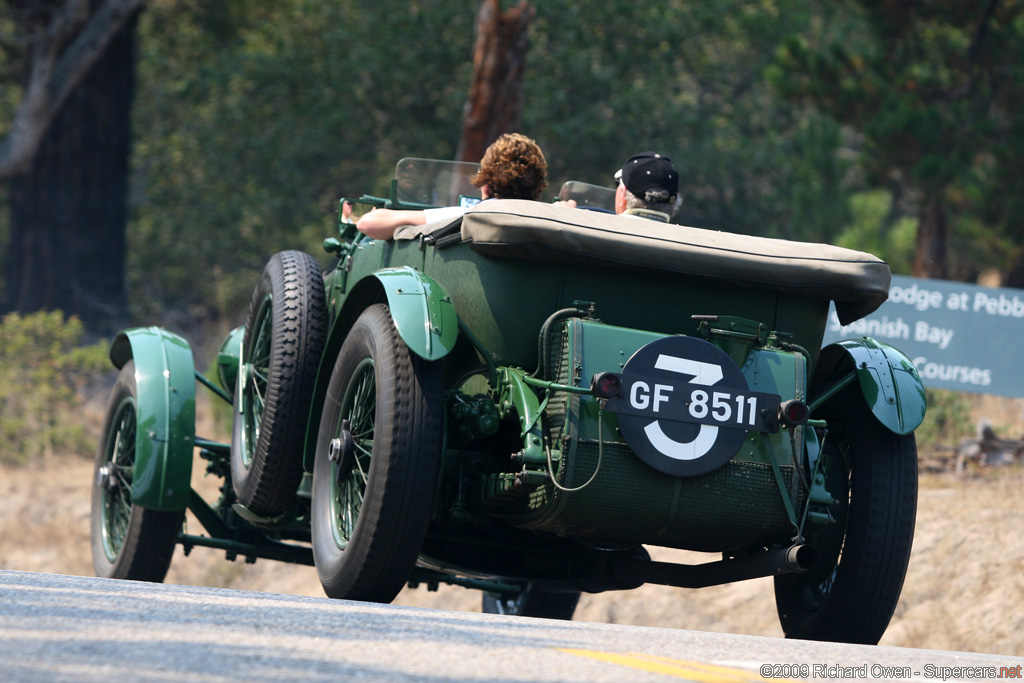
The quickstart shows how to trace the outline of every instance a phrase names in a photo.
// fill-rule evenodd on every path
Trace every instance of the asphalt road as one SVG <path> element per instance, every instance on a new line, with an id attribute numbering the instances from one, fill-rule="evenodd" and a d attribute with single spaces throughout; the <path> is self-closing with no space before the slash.
<path id="1" fill-rule="evenodd" d="M 760 681 L 762 669 L 771 678 L 814 680 L 990 680 L 1022 671 L 1024 658 L 810 642 L 653 628 L 531 619 L 421 609 L 232 590 L 148 584 L 79 577 L 0 571 L 0 680 L 7 681 L 358 681 L 617 682 L 641 683 L 686 680 L 708 682 Z"/>

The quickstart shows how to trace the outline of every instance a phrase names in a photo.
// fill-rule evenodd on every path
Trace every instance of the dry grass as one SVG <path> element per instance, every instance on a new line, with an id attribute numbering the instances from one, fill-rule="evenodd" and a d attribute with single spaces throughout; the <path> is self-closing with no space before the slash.
<path id="1" fill-rule="evenodd" d="M 964 478 L 947 473 L 923 475 L 914 550 L 903 596 L 889 630 L 881 641 L 884 645 L 1018 655 L 1024 645 L 1024 546 L 1020 543 L 1017 525 L 1024 516 L 1024 471 L 1016 468 L 999 471 L 972 471 Z M 91 457 L 66 457 L 24 468 L 0 468 L 0 569 L 84 575 L 92 574 L 89 544 Z M 576 615 L 578 620 L 644 625 L 780 637 L 770 578 L 693 591 L 650 585 L 633 591 L 584 596 Z M 215 586 L 322 596 L 314 569 L 262 560 L 253 565 L 225 561 L 223 552 L 198 548 L 186 559 L 179 548 L 167 580 L 172 583 Z M 438 591 L 406 590 L 397 599 L 400 604 L 459 610 L 479 610 L 479 592 L 444 586 Z M 1019 432 L 1020 402 L 1013 402 L 993 422 L 1001 429 Z M 704 563 L 716 557 L 654 548 L 654 558 Z M 197 461 L 194 484 L 210 496 L 219 482 L 202 476 L 201 461 Z M 987 416 L 998 413 L 989 406 Z"/>
<path id="2" fill-rule="evenodd" d="M 1024 643 L 1024 614 L 1018 607 L 1024 603 L 1024 551 L 1017 526 L 1024 511 L 1024 502 L 1019 494 L 1024 484 L 1024 473 L 1019 467 L 1008 471 L 978 473 L 963 479 L 947 475 L 928 476 L 923 479 L 919 505 L 917 533 L 903 598 L 885 639 L 911 647 L 1019 654 Z"/>

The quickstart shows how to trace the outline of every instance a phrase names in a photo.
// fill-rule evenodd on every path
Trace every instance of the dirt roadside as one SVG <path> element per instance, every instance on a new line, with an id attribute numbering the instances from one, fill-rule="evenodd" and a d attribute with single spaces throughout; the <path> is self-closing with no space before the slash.
<path id="1" fill-rule="evenodd" d="M 1024 517 L 1024 465 L 995 469 L 969 468 L 966 477 L 953 474 L 949 454 L 921 449 L 922 471 L 914 549 L 901 600 L 881 645 L 1013 655 L 1024 653 L 1024 547 L 1018 527 Z M 66 456 L 39 460 L 33 467 L 0 467 L 0 569 L 92 576 L 89 532 L 92 467 L 91 458 Z M 630 591 L 582 596 L 575 620 L 781 637 L 770 578 L 728 585 L 695 590 L 649 585 Z M 178 547 L 166 582 L 316 596 L 324 596 L 314 569 L 264 560 L 251 564 L 227 561 L 223 552 L 198 547 L 187 558 Z M 1024 416 L 1024 400 L 975 395 L 970 400 L 972 421 L 989 420 L 1001 435 L 1019 433 Z M 398 604 L 464 611 L 480 611 L 480 592 L 444 585 L 437 592 L 408 588 L 394 601 Z M 719 556 L 651 547 L 654 559 L 695 564 L 716 560 Z M 229 426 L 215 424 L 205 399 L 200 398 L 198 432 L 224 440 Z M 205 463 L 197 457 L 192 484 L 206 499 L 215 499 L 219 479 L 201 476 Z M 201 533 L 201 527 L 191 519 L 189 529 Z"/>
<path id="2" fill-rule="evenodd" d="M 950 474 L 923 475 L 913 555 L 904 593 L 882 645 L 1019 655 L 1024 646 L 1024 546 L 1019 539 L 1019 524 L 1024 512 L 1024 470 L 1012 469 L 960 477 Z M 91 576 L 89 533 L 91 463 L 81 459 L 60 458 L 29 468 L 0 468 L 0 569 Z M 781 636 L 774 608 L 771 579 L 763 579 L 694 591 L 649 585 L 633 591 L 583 596 L 576 620 L 692 629 L 755 635 Z M 223 552 L 198 548 L 185 558 L 179 547 L 167 579 L 169 583 L 216 586 L 317 596 L 323 596 L 314 569 L 261 560 L 252 565 L 225 561 Z M 480 593 L 456 587 L 442 587 L 438 592 L 406 589 L 396 602 L 400 604 L 468 611 L 479 610 Z M 711 561 L 713 556 L 654 548 L 655 558 L 691 562 Z"/>

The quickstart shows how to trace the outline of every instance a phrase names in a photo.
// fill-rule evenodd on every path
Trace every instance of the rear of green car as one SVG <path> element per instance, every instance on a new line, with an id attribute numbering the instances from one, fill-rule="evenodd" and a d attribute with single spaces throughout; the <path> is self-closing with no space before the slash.
<path id="1" fill-rule="evenodd" d="M 692 587 L 760 575 L 792 575 L 820 562 L 809 587 L 792 589 L 815 595 L 831 590 L 850 516 L 850 444 L 829 438 L 829 423 L 818 417 L 831 411 L 868 421 L 865 432 L 891 434 L 898 452 L 924 414 L 923 390 L 915 370 L 888 346 L 870 372 L 864 370 L 868 339 L 829 353 L 826 365 L 817 364 L 830 300 L 842 319 L 853 320 L 871 311 L 888 295 L 889 267 L 871 255 L 831 247 L 740 236 L 530 202 L 493 200 L 482 203 L 454 222 L 415 230 L 388 243 L 363 241 L 361 257 L 376 278 L 394 268 L 427 280 L 455 307 L 460 335 L 444 359 L 449 402 L 472 407 L 449 415 L 448 440 L 434 519 L 423 548 L 422 564 L 455 574 L 477 574 L 526 581 L 529 590 L 554 585 L 601 590 L 652 581 Z M 725 558 L 694 579 L 689 568 L 667 569 L 633 556 L 643 544 L 719 553 Z M 892 612 L 834 637 L 806 617 L 784 617 L 793 636 L 876 640 Z M 495 433 L 474 432 L 456 413 L 476 420 L 494 410 Z M 913 514 L 904 506 L 892 512 L 912 534 Z M 830 614 L 813 600 L 799 603 L 807 614 Z M 880 406 L 869 397 L 889 391 L 899 399 Z M 859 429 L 833 418 L 837 436 Z M 893 563 L 905 568 L 909 539 Z M 384 287 L 378 296 L 397 303 L 398 294 Z M 596 548 L 616 557 L 595 560 Z"/>
<path id="2" fill-rule="evenodd" d="M 217 360 L 220 389 L 194 370 L 187 342 L 157 330 L 129 330 L 111 349 L 124 381 L 97 458 L 94 546 L 103 575 L 159 580 L 167 565 L 142 573 L 135 560 L 151 555 L 169 558 L 174 545 L 217 547 L 235 556 L 314 564 L 330 597 L 389 602 L 408 584 L 454 584 L 482 590 L 484 611 L 570 619 L 580 593 L 633 588 L 646 582 L 693 588 L 773 575 L 779 618 L 787 636 L 877 643 L 899 599 L 913 537 L 917 474 L 913 432 L 925 415 L 924 389 L 913 363 L 896 349 L 864 337 L 820 348 L 831 301 L 844 324 L 873 311 L 888 295 L 889 268 L 872 255 L 837 248 L 702 230 L 592 210 L 513 200 L 486 200 L 448 222 L 398 229 L 395 240 L 369 240 L 347 222 L 323 246 L 338 259 L 325 274 L 307 253 L 283 252 L 272 257 L 254 291 L 249 320 L 224 341 Z M 390 198 L 360 197 L 362 204 L 406 209 L 448 203 L 465 191 L 470 164 L 400 163 Z M 195 437 L 190 392 L 196 379 L 234 407 L 232 444 Z M 194 447 L 223 482 L 218 501 L 207 503 L 189 484 Z M 714 553 L 712 561 L 692 566 L 652 561 L 645 545 Z M 144 426 L 162 405 L 176 427 L 164 438 Z M 431 180 L 431 193 L 410 193 L 403 170 Z M 181 530 L 180 517 L 187 506 L 208 535 Z M 147 530 L 160 521 L 159 539 Z"/>

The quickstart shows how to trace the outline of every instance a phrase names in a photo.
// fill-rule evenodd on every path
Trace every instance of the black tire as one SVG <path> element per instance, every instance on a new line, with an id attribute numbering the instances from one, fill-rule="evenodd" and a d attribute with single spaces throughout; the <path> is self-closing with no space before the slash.
<path id="1" fill-rule="evenodd" d="M 437 476 L 439 472 L 444 420 L 441 363 L 425 361 L 411 353 L 396 331 L 388 308 L 380 303 L 365 310 L 349 332 L 336 360 L 327 392 L 317 444 L 314 469 L 311 528 L 314 561 L 323 588 L 328 597 L 390 603 L 406 583 L 420 551 L 432 513 Z M 337 458 L 330 460 L 332 441 Z"/>
<path id="2" fill-rule="evenodd" d="M 135 443 L 138 409 L 134 361 L 128 361 L 121 369 L 109 400 L 95 460 L 91 512 L 91 541 L 94 571 L 98 577 L 156 582 L 162 582 L 169 568 L 179 532 L 182 527 L 184 513 L 148 510 L 132 503 L 130 497 L 135 465 Z"/>
<path id="3" fill-rule="evenodd" d="M 542 583 L 530 582 L 523 585 L 522 591 L 513 597 L 504 597 L 499 594 L 484 592 L 482 599 L 482 611 L 486 613 L 565 620 L 571 620 L 581 595 L 580 591 L 562 591 L 554 590 Z"/>
<path id="4" fill-rule="evenodd" d="M 782 628 L 788 638 L 869 644 L 877 644 L 889 624 L 901 593 L 911 552 L 916 516 L 918 462 L 914 434 L 902 436 L 892 433 L 872 416 L 859 396 L 823 412 L 829 428 L 822 455 L 830 459 L 826 472 L 827 489 L 840 502 L 835 515 L 837 523 L 808 539 L 819 551 L 816 566 L 804 574 L 779 576 L 775 580 L 776 603 Z"/>
<path id="5" fill-rule="evenodd" d="M 255 288 L 246 322 L 233 422 L 231 457 L 232 482 L 239 501 L 254 513 L 269 517 L 279 515 L 293 508 L 302 474 L 302 455 L 311 397 L 326 337 L 327 315 L 323 282 L 319 266 L 311 256 L 297 251 L 285 251 L 274 255 L 267 264 Z"/>

